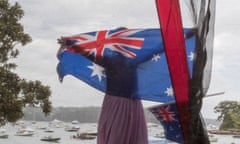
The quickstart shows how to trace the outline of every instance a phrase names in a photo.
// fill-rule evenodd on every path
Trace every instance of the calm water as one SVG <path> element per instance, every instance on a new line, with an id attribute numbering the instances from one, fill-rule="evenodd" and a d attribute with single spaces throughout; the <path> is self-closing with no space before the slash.
<path id="1" fill-rule="evenodd" d="M 52 135 L 55 136 L 61 137 L 61 140 L 57 143 L 62 144 L 96 144 L 96 139 L 92 140 L 86 140 L 72 139 L 71 136 L 77 133 L 75 132 L 68 132 L 64 130 L 64 126 L 71 125 L 70 123 L 64 123 L 63 127 L 55 128 L 57 127 L 53 127 L 51 128 L 55 131 L 53 133 L 49 133 L 45 132 L 44 131 L 43 129 L 39 129 L 39 127 L 47 127 L 49 123 L 47 122 L 38 122 L 34 124 L 30 122 L 24 122 L 24 124 L 28 126 L 34 130 L 35 134 L 32 136 L 15 136 L 16 131 L 21 127 L 18 125 L 12 126 L 14 125 L 7 125 L 3 127 L 3 128 L 7 130 L 9 137 L 8 139 L 0 139 L 0 144 L 48 144 L 53 142 L 44 142 L 39 140 L 44 136 Z M 216 135 L 214 136 L 218 138 L 218 142 L 211 143 L 214 144 L 229 144 L 233 142 L 236 144 L 240 144 L 240 138 L 232 138 L 232 136 L 224 135 Z M 96 131 L 98 125 L 94 124 L 79 124 L 80 128 L 80 132 L 92 131 Z M 150 127 L 149 129 L 148 127 L 149 135 L 153 136 L 157 134 L 159 132 L 159 128 L 157 127 Z"/>
<path id="2" fill-rule="evenodd" d="M 51 133 L 47 132 L 45 132 L 44 129 L 40 129 L 39 127 L 46 127 L 48 126 L 48 122 L 38 122 L 34 124 L 33 124 L 30 122 L 24 122 L 25 126 L 26 125 L 35 131 L 33 136 L 17 136 L 15 135 L 17 131 L 21 126 L 17 125 L 13 126 L 12 125 L 8 125 L 2 128 L 6 129 L 9 135 L 9 138 L 7 139 L 0 139 L 0 144 L 44 144 L 55 143 L 57 142 L 48 142 L 40 141 L 41 138 L 45 136 L 51 135 L 54 136 L 61 137 L 61 139 L 59 142 L 56 143 L 62 144 L 96 144 L 96 139 L 92 140 L 83 140 L 70 138 L 77 133 L 75 132 L 68 132 L 64 130 L 65 126 L 71 126 L 71 123 L 64 123 L 63 127 L 50 127 L 55 131 Z M 96 131 L 96 124 L 79 124 L 80 126 L 80 132 L 92 131 Z"/>

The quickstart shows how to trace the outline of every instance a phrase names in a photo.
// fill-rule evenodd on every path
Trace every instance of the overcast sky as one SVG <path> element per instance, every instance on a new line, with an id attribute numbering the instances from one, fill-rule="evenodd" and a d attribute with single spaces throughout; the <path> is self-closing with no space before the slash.
<path id="1" fill-rule="evenodd" d="M 130 28 L 157 28 L 159 27 L 154 0 L 102 0 L 44 0 L 40 1 L 28 0 L 11 0 L 11 2 L 19 2 L 25 12 L 22 22 L 25 28 L 25 32 L 30 34 L 33 39 L 31 43 L 24 47 L 19 47 L 20 51 L 20 55 L 16 61 L 18 67 L 16 71 L 20 76 L 29 80 L 40 80 L 46 85 L 50 85 L 52 92 L 51 100 L 54 106 L 101 106 L 104 94 L 90 87 L 79 80 L 71 76 L 66 76 L 62 84 L 59 82 L 56 70 L 57 61 L 56 54 L 59 47 L 55 40 L 61 36 L 70 35 L 104 29 L 110 29 L 122 26 Z M 224 92 L 226 94 L 214 97 L 205 98 L 202 112 L 205 117 L 212 118 L 216 118 L 216 114 L 213 113 L 213 109 L 220 101 L 227 100 L 235 100 L 240 101 L 240 93 L 238 81 L 240 78 L 240 56 L 240 21 L 239 17 L 240 9 L 240 0 L 217 0 L 216 20 L 215 27 L 214 50 L 212 73 L 210 87 L 208 93 Z M 144 102 L 144 106 L 147 107 L 151 105 L 149 102 Z"/>

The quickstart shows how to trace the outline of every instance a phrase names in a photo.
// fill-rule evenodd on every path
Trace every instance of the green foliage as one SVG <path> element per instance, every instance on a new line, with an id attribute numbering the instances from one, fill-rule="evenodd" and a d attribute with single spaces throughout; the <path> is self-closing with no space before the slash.
<path id="1" fill-rule="evenodd" d="M 233 121 L 233 128 L 238 129 L 240 129 L 240 114 L 238 113 L 231 113 L 231 117 Z"/>
<path id="2" fill-rule="evenodd" d="M 1 117 L 0 122 L 1 125 L 8 121 L 11 122 L 13 122 L 22 117 L 23 115 L 22 109 L 23 105 L 22 101 L 19 98 L 18 100 L 18 95 L 20 91 L 21 87 L 20 86 L 20 78 L 15 74 L 1 67 L 0 68 L 0 119 Z"/>
<path id="3" fill-rule="evenodd" d="M 218 120 L 222 120 L 222 125 L 221 123 L 220 129 L 224 130 L 229 129 L 240 129 L 240 103 L 239 103 L 235 101 L 224 101 L 220 103 L 214 108 L 215 112 L 216 113 L 220 113 L 220 117 L 219 115 Z"/>
<path id="4" fill-rule="evenodd" d="M 51 93 L 49 86 L 45 86 L 39 81 L 28 81 L 21 79 L 18 75 L 11 71 L 18 66 L 14 63 L 10 63 L 9 60 L 15 58 L 19 55 L 19 50 L 15 47 L 19 44 L 23 46 L 30 42 L 31 42 L 31 38 L 28 34 L 24 33 L 24 29 L 20 22 L 19 22 L 23 16 L 24 12 L 21 7 L 17 2 L 12 7 L 7 0 L 0 0 L 0 126 L 8 122 L 15 122 L 19 119 L 23 117 L 23 108 L 26 106 L 38 106 L 42 108 L 42 110 L 46 115 L 49 114 L 52 108 L 51 102 L 49 100 Z"/>
<path id="5" fill-rule="evenodd" d="M 1 0 L 0 3 L 0 63 L 5 67 L 9 69 L 12 68 L 16 68 L 16 65 L 13 63 L 7 63 L 10 58 L 16 58 L 19 54 L 19 50 L 14 47 L 18 44 L 25 45 L 30 42 L 31 42 L 31 38 L 28 34 L 24 33 L 24 27 L 19 22 L 22 17 L 23 17 L 24 13 L 23 11 L 18 3 L 16 3 L 12 6 L 11 7 L 8 1 L 9 0 Z"/>
<path id="6" fill-rule="evenodd" d="M 22 93 L 23 96 L 24 94 L 23 102 L 29 106 L 36 107 L 36 106 L 40 106 L 45 114 L 49 114 L 49 113 L 51 110 L 51 102 L 49 101 L 49 97 L 51 94 L 50 87 L 48 86 L 43 86 L 40 81 L 32 81 L 26 82 L 24 79 L 21 83 Z"/>
<path id="7" fill-rule="evenodd" d="M 49 86 L 45 86 L 39 81 L 29 81 L 27 82 L 26 80 L 20 79 L 18 75 L 2 67 L 0 67 L 0 125 L 4 125 L 7 122 L 14 122 L 23 117 L 23 108 L 26 106 L 37 107 L 41 107 L 43 112 L 47 115 L 51 112 L 52 108 L 51 101 L 50 103 L 49 98 L 51 94 L 50 88 Z"/>
<path id="8" fill-rule="evenodd" d="M 215 114 L 216 113 L 220 113 L 220 117 L 219 115 L 218 120 L 222 120 L 226 115 L 226 114 L 231 113 L 239 113 L 240 107 L 239 103 L 236 101 L 222 101 L 224 102 L 220 102 L 214 109 Z"/>

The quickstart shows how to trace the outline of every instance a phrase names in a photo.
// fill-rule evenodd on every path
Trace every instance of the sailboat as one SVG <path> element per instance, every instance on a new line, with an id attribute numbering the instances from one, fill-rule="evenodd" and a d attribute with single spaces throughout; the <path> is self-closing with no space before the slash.
<path id="1" fill-rule="evenodd" d="M 18 136 L 33 136 L 35 131 L 31 128 L 29 127 L 24 126 L 20 128 L 19 128 L 16 133 L 15 135 Z"/>

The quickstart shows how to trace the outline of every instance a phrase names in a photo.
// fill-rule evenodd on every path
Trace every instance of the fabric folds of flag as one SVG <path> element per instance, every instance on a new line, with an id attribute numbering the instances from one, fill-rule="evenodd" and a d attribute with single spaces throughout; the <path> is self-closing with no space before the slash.
<path id="1" fill-rule="evenodd" d="M 162 102 L 171 102 L 175 100 L 166 59 L 161 39 L 162 37 L 159 29 L 115 29 L 111 30 L 106 30 L 80 34 L 61 38 L 62 45 L 58 54 L 59 62 L 57 70 L 61 81 L 65 75 L 72 75 L 93 87 L 106 93 L 111 95 L 124 96 L 129 95 L 133 98 Z M 189 69 L 190 73 L 192 72 L 195 49 L 195 29 L 184 29 L 185 38 Z"/>

